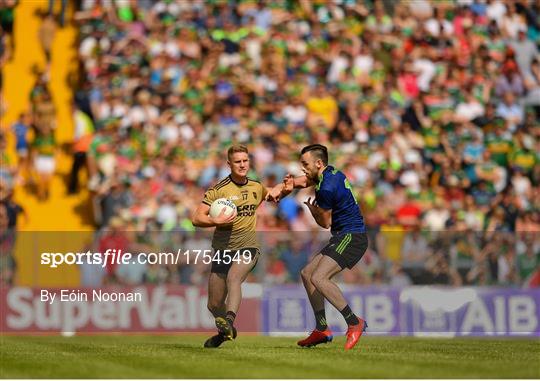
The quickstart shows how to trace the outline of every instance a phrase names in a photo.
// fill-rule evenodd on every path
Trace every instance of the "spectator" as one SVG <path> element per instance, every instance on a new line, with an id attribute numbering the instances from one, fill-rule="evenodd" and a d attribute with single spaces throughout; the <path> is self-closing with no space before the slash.
<path id="1" fill-rule="evenodd" d="M 534 59 L 531 63 L 531 72 L 528 74 L 524 74 L 524 84 L 527 91 L 527 95 L 524 99 L 524 105 L 529 105 L 535 107 L 536 116 L 535 117 L 536 121 L 540 116 L 540 59 Z"/>
<path id="2" fill-rule="evenodd" d="M 508 61 L 504 66 L 502 70 L 502 74 L 497 80 L 495 92 L 497 96 L 502 97 L 506 93 L 511 93 L 515 96 L 519 96 L 523 94 L 524 90 L 524 87 L 522 79 L 518 72 L 518 67 L 514 61 Z"/>
<path id="3" fill-rule="evenodd" d="M 423 270 L 425 266 L 425 260 L 429 257 L 430 251 L 428 242 L 422 235 L 419 228 L 417 226 L 411 233 L 407 234 L 403 242 L 401 253 L 402 262 L 404 270 Z"/>
<path id="4" fill-rule="evenodd" d="M 50 125 L 44 123 L 38 131 L 32 143 L 32 154 L 34 167 L 37 177 L 37 191 L 38 199 L 42 201 L 49 199 L 50 184 L 56 168 L 56 161 L 55 157 L 56 151 L 56 141 Z"/>
<path id="5" fill-rule="evenodd" d="M 443 231 L 449 216 L 448 209 L 445 208 L 441 200 L 436 200 L 434 203 L 433 208 L 428 211 L 423 217 L 423 225 L 430 231 Z"/>
<path id="6" fill-rule="evenodd" d="M 31 96 L 32 105 L 33 121 L 35 127 L 39 133 L 43 133 L 42 130 L 47 129 L 54 130 L 56 127 L 56 112 L 50 91 L 48 88 L 47 79 L 48 74 L 37 73 L 38 79 L 32 91 Z"/>
<path id="7" fill-rule="evenodd" d="M 4 50 L 9 45 L 9 50 L 13 55 L 15 43 L 13 32 L 13 28 L 15 17 L 15 9 L 18 4 L 18 0 L 4 0 L 0 6 L 0 27 L 3 33 L 1 34 L 6 37 L 1 39 L 6 43 Z"/>
<path id="8" fill-rule="evenodd" d="M 388 222 L 381 225 L 379 234 L 377 236 L 377 250 L 382 257 L 389 260 L 394 263 L 400 263 L 402 259 L 401 252 L 404 238 L 406 237 L 404 226 L 397 221 L 396 215 L 393 212 L 389 217 Z"/>
<path id="9" fill-rule="evenodd" d="M 80 285 L 83 287 L 94 288 L 98 288 L 103 286 L 106 274 L 106 270 L 101 264 L 83 261 L 79 263 L 80 279 Z M 91 242 L 83 248 L 82 252 L 89 252 L 94 253 L 95 246 Z"/>
<path id="10" fill-rule="evenodd" d="M 300 280 L 300 271 L 308 262 L 309 257 L 311 254 L 311 247 L 310 242 L 302 239 L 291 239 L 280 251 L 280 258 L 285 265 L 288 272 L 290 281 L 297 282 Z"/>
<path id="11" fill-rule="evenodd" d="M 426 269 L 430 272 L 431 278 L 430 283 L 435 284 L 449 284 L 453 286 L 458 287 L 462 285 L 462 280 L 458 272 L 454 268 L 450 267 L 446 258 L 441 252 L 436 253 L 430 257 L 426 264 Z"/>
<path id="12" fill-rule="evenodd" d="M 12 54 L 8 45 L 9 43 L 7 33 L 5 33 L 1 25 L 0 27 L 0 67 L 4 67 L 10 59 Z M 0 92 L 3 88 L 3 71 L 0 71 Z M 5 106 L 0 108 L 0 115 L 3 115 Z"/>
<path id="13" fill-rule="evenodd" d="M 270 284 L 281 284 L 285 282 L 287 278 L 287 271 L 284 262 L 279 259 L 276 255 L 272 253 L 268 253 L 267 264 L 265 274 L 265 281 Z"/>
<path id="14" fill-rule="evenodd" d="M 457 105 L 455 112 L 455 121 L 458 123 L 469 122 L 484 115 L 485 111 L 485 107 L 476 98 L 471 92 L 465 94 L 465 101 Z"/>
<path id="15" fill-rule="evenodd" d="M 503 118 L 508 124 L 508 128 L 510 132 L 514 132 L 518 127 L 524 120 L 524 110 L 522 106 L 517 103 L 514 96 L 512 92 L 508 92 L 504 94 L 504 100 L 497 108 L 497 115 Z"/>
<path id="16" fill-rule="evenodd" d="M 148 268 L 151 265 L 144 263 L 145 258 L 143 253 L 138 253 L 134 259 L 135 260 L 128 263 L 122 263 L 117 266 L 115 270 L 115 276 L 118 282 L 123 285 L 132 286 L 137 285 L 142 283 L 146 280 Z"/>
<path id="17" fill-rule="evenodd" d="M 112 218 L 118 215 L 121 210 L 126 208 L 131 205 L 132 199 L 129 190 L 129 185 L 120 181 L 119 179 L 113 177 L 108 184 L 104 184 L 98 192 L 102 197 L 100 201 L 100 219 L 103 226 L 107 226 Z"/>
<path id="18" fill-rule="evenodd" d="M 29 113 L 22 113 L 19 117 L 18 121 L 12 126 L 12 130 L 15 137 L 15 149 L 17 154 L 18 170 L 20 174 L 23 179 L 23 184 L 29 177 L 29 140 L 28 136 L 30 131 L 31 125 L 31 119 Z"/>
<path id="19" fill-rule="evenodd" d="M 16 263 L 12 253 L 15 243 L 14 229 L 9 227 L 8 209 L 4 203 L 0 203 L 0 277 L 0 285 L 5 286 L 11 286 L 14 284 L 16 267 Z"/>
<path id="20" fill-rule="evenodd" d="M 457 234 L 451 234 L 452 240 L 449 256 L 451 268 L 458 270 L 466 270 L 472 268 L 476 262 L 480 261 L 480 251 L 478 238 L 473 230 L 469 229 Z"/>
<path id="21" fill-rule="evenodd" d="M 128 250 L 132 240 L 130 238 L 127 231 L 125 231 L 126 225 L 120 217 L 114 217 L 109 223 L 106 228 L 102 230 L 102 234 L 98 238 L 97 246 L 100 253 L 106 253 L 108 249 L 113 256 L 113 260 L 107 262 L 106 267 L 106 282 L 117 282 L 116 273 L 118 265 L 118 259 L 121 259 Z"/>
<path id="22" fill-rule="evenodd" d="M 19 215 L 23 215 L 26 224 L 29 218 L 27 212 L 23 207 L 13 200 L 13 189 L 7 184 L 2 180 L 0 183 L 0 202 L 2 203 L 6 210 L 8 221 L 8 228 L 15 231 L 20 227 L 20 222 Z"/>
<path id="23" fill-rule="evenodd" d="M 59 23 L 61 27 L 64 27 L 65 21 L 65 13 L 67 6 L 67 0 L 61 0 L 60 3 L 61 7 L 59 17 Z M 53 17 L 54 13 L 54 9 L 55 1 L 53 0 L 49 0 L 48 9 L 48 13 L 49 17 Z"/>
<path id="24" fill-rule="evenodd" d="M 52 47 L 54 40 L 56 29 L 56 24 L 53 16 L 50 12 L 49 14 L 43 14 L 43 20 L 39 29 L 38 38 L 45 54 L 46 59 L 47 67 L 46 71 L 49 72 L 51 60 L 51 55 Z"/>
<path id="25" fill-rule="evenodd" d="M 75 129 L 74 134 L 74 140 L 72 148 L 73 152 L 73 161 L 68 188 L 68 193 L 72 194 L 76 193 L 79 187 L 79 172 L 81 168 L 87 167 L 87 153 L 93 137 L 94 128 L 93 123 L 90 117 L 76 106 L 75 105 L 73 116 Z"/>
<path id="26" fill-rule="evenodd" d="M 517 258 L 516 263 L 518 275 L 522 281 L 526 281 L 530 279 L 536 271 L 540 269 L 540 244 L 534 234 L 534 232 L 524 231 L 524 240 L 518 240 L 516 243 Z"/>
<path id="27" fill-rule="evenodd" d="M 515 251 L 510 247 L 509 250 L 498 256 L 498 265 L 497 263 L 498 275 L 497 282 L 501 285 L 510 285 L 515 283 L 515 277 L 517 276 L 516 269 Z"/>
<path id="28" fill-rule="evenodd" d="M 525 78 L 531 75 L 531 65 L 534 59 L 539 59 L 540 55 L 537 45 L 530 39 L 527 38 L 526 33 L 526 28 L 520 27 L 517 38 L 509 43 L 510 47 L 513 49 L 519 69 L 521 73 Z"/>
<path id="29" fill-rule="evenodd" d="M 337 113 L 338 109 L 336 101 L 330 94 L 326 87 L 323 83 L 319 83 L 316 88 L 308 99 L 306 105 L 309 112 L 308 116 L 307 123 L 314 128 L 321 127 L 328 129 L 334 126 L 337 119 Z"/>
<path id="30" fill-rule="evenodd" d="M 392 269 L 390 275 L 390 281 L 389 285 L 395 287 L 405 287 L 409 286 L 413 284 L 412 280 L 398 263 L 392 265 Z"/>
<path id="31" fill-rule="evenodd" d="M 419 226 L 419 219 L 421 214 L 421 210 L 417 203 L 414 200 L 413 196 L 409 194 L 407 197 L 407 201 L 403 205 L 399 207 L 396 214 L 398 222 L 402 225 L 409 227 Z"/>
<path id="32" fill-rule="evenodd" d="M 0 178 L 3 185 L 7 187 L 11 187 L 14 185 L 17 168 L 12 161 L 11 157 L 7 151 L 7 141 L 5 133 L 2 131 L 0 131 L 0 158 L 2 161 L 2 165 L 0 168 Z"/>
<path id="33" fill-rule="evenodd" d="M 517 12 L 515 3 L 509 2 L 507 5 L 507 10 L 506 14 L 502 18 L 502 30 L 505 36 L 510 39 L 515 39 L 518 35 L 526 32 L 527 27 L 524 18 Z"/>

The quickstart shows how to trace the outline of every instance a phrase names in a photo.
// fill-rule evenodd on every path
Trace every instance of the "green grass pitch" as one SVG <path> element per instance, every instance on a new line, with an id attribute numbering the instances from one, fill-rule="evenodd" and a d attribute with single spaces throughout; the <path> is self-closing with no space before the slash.
<path id="1" fill-rule="evenodd" d="M 296 338 L 280 338 L 256 336 L 240 336 L 235 342 L 228 342 L 217 349 L 205 349 L 201 346 L 206 336 L 193 335 L 149 336 L 145 335 L 67 336 L 1 336 L 0 363 L 0 378 L 7 378 L 540 378 L 540 341 L 528 339 L 439 339 L 363 337 L 355 349 L 347 352 L 343 351 L 344 337 L 337 337 L 332 343 L 312 348 L 296 348 Z"/>

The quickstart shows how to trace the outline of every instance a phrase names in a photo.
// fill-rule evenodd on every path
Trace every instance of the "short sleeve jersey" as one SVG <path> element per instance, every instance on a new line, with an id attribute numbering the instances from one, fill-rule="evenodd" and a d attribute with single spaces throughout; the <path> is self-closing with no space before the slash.
<path id="1" fill-rule="evenodd" d="M 334 169 L 331 165 L 327 167 L 319 178 L 319 183 L 315 186 L 316 202 L 321 209 L 332 210 L 332 218 L 331 233 L 334 235 L 345 233 L 357 233 L 366 231 L 363 217 L 361 213 L 360 208 L 356 200 L 349 182 L 345 175 L 341 171 Z"/>
<path id="2" fill-rule="evenodd" d="M 212 202 L 220 198 L 225 198 L 232 201 L 237 207 L 237 216 L 231 226 L 225 227 L 217 227 L 214 233 L 212 245 L 214 249 L 225 250 L 223 249 L 235 250 L 243 248 L 258 248 L 259 244 L 256 238 L 256 210 L 266 196 L 267 190 L 260 182 L 248 178 L 245 184 L 237 184 L 229 176 L 207 190 L 204 196 L 203 203 L 210 206 Z"/>

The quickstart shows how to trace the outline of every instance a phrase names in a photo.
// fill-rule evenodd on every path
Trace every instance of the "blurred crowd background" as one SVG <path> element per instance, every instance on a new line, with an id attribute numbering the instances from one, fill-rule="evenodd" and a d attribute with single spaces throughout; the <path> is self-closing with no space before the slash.
<path id="1" fill-rule="evenodd" d="M 81 0 L 72 21 L 78 27 L 78 75 L 72 79 L 74 140 L 69 148 L 74 162 L 65 190 L 73 194 L 86 187 L 90 191 L 97 238 L 86 247 L 95 250 L 113 244 L 127 249 L 138 245 L 158 252 L 183 247 L 209 247 L 208 235 L 195 231 L 190 222 L 190 213 L 201 201 L 205 190 L 228 174 L 225 151 L 233 143 L 244 143 L 250 148 L 251 176 L 270 188 L 288 173 L 299 175 L 299 149 L 313 142 L 328 145 L 332 164 L 348 176 L 361 207 L 370 235 L 370 247 L 360 265 L 340 275 L 340 281 L 357 284 L 417 284 L 538 286 L 540 282 L 540 155 L 540 0 L 366 1 L 341 0 L 257 1 Z M 0 141 L 2 158 L 0 223 L 4 238 L 14 236 L 17 216 L 25 210 L 10 199 L 13 187 L 28 180 L 34 172 L 36 197 L 46 203 L 56 166 L 55 113 L 47 69 L 35 72 L 36 83 L 31 95 L 31 107 L 9 130 L 15 137 L 16 158 L 8 157 L 4 129 Z M 262 204 L 258 211 L 258 230 L 263 232 L 263 257 L 249 280 L 265 283 L 299 282 L 299 270 L 324 243 L 325 236 L 302 204 L 310 192 L 301 190 L 277 204 Z M 205 284 L 209 266 L 179 264 L 167 266 L 126 265 L 119 268 L 81 267 L 82 285 L 157 283 Z M 48 60 L 55 31 L 66 23 L 64 0 L 59 13 L 44 12 L 39 37 Z M 17 1 L 0 1 L 1 59 L 8 60 L 12 42 L 10 30 Z M 16 267 L 9 255 L 2 255 L 2 282 L 10 283 Z M 11 239 L 3 238 L 6 249 Z"/>

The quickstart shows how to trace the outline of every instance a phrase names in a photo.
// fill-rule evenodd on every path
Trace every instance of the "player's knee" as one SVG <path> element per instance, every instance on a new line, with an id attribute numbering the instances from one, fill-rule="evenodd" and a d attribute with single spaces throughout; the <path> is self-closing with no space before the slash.
<path id="1" fill-rule="evenodd" d="M 229 275 L 226 280 L 227 286 L 228 288 L 232 288 L 236 286 L 241 285 L 242 281 L 242 277 L 240 276 L 233 275 Z"/>
<path id="2" fill-rule="evenodd" d="M 305 267 L 305 268 L 302 269 L 300 273 L 301 276 L 304 281 L 310 281 L 310 280 L 312 273 L 309 269 Z"/>
<path id="3" fill-rule="evenodd" d="M 311 275 L 310 280 L 313 285 L 318 289 L 320 289 L 323 284 L 325 280 L 324 276 L 320 275 L 322 274 L 315 273 Z"/>

